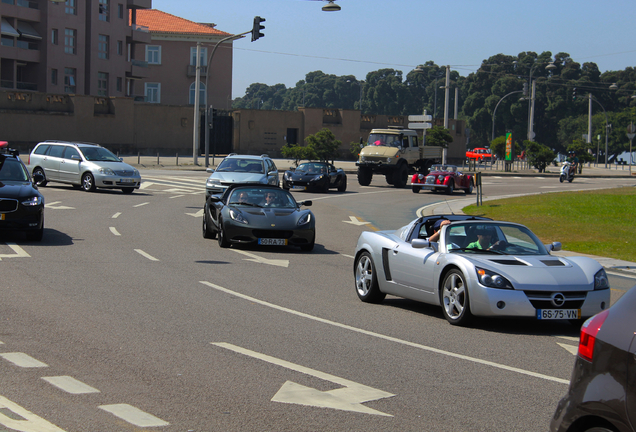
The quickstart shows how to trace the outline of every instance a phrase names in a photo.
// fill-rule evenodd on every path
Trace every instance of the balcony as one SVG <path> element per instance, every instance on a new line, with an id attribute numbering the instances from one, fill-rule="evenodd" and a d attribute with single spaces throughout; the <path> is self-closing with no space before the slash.
<path id="1" fill-rule="evenodd" d="M 187 77 L 195 77 L 196 75 L 196 66 L 194 65 L 188 65 L 187 67 L 187 71 L 186 73 Z M 200 76 L 205 77 L 207 74 L 207 66 L 201 66 L 200 69 Z"/>
<path id="2" fill-rule="evenodd" d="M 139 79 L 148 78 L 149 74 L 148 62 L 133 59 L 131 62 L 131 70 L 126 72 L 126 77 L 132 79 Z"/>
<path id="3" fill-rule="evenodd" d="M 148 27 L 142 26 L 135 24 L 131 24 L 131 31 L 128 37 L 129 38 L 128 42 L 132 43 L 136 43 L 149 44 L 151 41 L 151 35 Z"/>
<path id="4" fill-rule="evenodd" d="M 152 1 L 150 0 L 127 0 L 127 7 L 130 9 L 151 9 L 152 7 Z"/>

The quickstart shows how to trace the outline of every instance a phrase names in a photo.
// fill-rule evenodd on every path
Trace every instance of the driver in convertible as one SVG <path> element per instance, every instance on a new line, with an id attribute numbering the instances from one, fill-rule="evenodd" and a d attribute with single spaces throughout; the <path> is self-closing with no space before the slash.
<path id="1" fill-rule="evenodd" d="M 492 239 L 495 234 L 494 228 L 490 227 L 479 227 L 476 232 L 477 236 L 477 240 L 467 245 L 465 249 L 493 250 L 505 249 L 506 243 L 505 241 L 501 240 L 494 243 L 490 243 Z"/>

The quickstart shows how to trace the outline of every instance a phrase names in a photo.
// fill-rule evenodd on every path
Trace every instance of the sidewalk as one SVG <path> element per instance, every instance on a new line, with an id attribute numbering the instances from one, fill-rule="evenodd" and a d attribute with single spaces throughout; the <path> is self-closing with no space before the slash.
<path id="1" fill-rule="evenodd" d="M 594 259 L 600 263 L 607 271 L 623 276 L 636 278 L 636 263 L 617 259 L 590 255 L 570 251 L 562 250 L 560 251 L 551 253 L 556 256 L 586 256 Z M 454 214 L 463 214 L 462 209 L 467 206 L 476 203 L 476 194 L 473 197 L 464 199 L 454 200 L 431 204 L 418 210 L 418 216 L 422 216 L 448 214 L 451 212 Z M 490 198 L 483 198 L 483 201 L 506 198 L 506 196 L 498 196 Z"/>

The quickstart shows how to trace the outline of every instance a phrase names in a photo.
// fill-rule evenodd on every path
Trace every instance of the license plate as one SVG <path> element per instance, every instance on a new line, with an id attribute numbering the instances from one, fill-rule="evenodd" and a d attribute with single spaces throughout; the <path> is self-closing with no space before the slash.
<path id="1" fill-rule="evenodd" d="M 0 220 L 5 220 L 5 214 L 0 214 Z"/>
<path id="2" fill-rule="evenodd" d="M 128 178 L 126 179 L 120 179 L 120 183 L 134 183 L 135 181 L 135 179 Z"/>
<path id="3" fill-rule="evenodd" d="M 262 238 L 258 239 L 258 244 L 263 245 L 275 245 L 280 246 L 287 245 L 287 239 L 279 239 L 265 238 Z"/>
<path id="4" fill-rule="evenodd" d="M 292 189 L 299 190 L 305 190 L 305 186 L 293 186 Z"/>
<path id="5" fill-rule="evenodd" d="M 537 319 L 544 320 L 570 319 L 581 319 L 581 309 L 537 309 Z"/>

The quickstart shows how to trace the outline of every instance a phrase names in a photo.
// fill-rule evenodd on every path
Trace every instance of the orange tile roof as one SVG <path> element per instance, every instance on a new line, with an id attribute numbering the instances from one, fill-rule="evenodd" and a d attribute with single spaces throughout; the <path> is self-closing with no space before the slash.
<path id="1" fill-rule="evenodd" d="M 232 34 L 223 32 L 205 24 L 201 24 L 154 9 L 138 9 L 136 17 L 137 25 L 148 27 L 151 33 L 155 32 L 160 33 L 189 34 L 215 35 L 228 36 Z"/>

